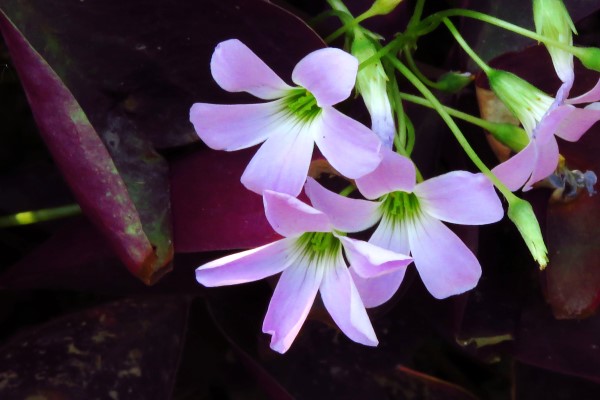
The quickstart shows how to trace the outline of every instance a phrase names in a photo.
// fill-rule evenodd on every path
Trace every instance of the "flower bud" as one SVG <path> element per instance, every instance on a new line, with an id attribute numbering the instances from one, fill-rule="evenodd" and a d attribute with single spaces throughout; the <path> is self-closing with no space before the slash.
<path id="1" fill-rule="evenodd" d="M 587 47 L 589 48 L 577 48 L 575 55 L 581 62 L 586 68 L 600 72 L 600 48 Z"/>
<path id="2" fill-rule="evenodd" d="M 379 137 L 385 146 L 391 149 L 394 136 L 396 131 L 390 101 L 387 92 L 387 84 L 388 78 L 379 59 L 365 66 L 358 71 L 356 87 L 358 92 L 362 97 L 371 117 L 372 129 Z M 377 49 L 374 43 L 361 32 L 357 30 L 355 33 L 351 48 L 351 52 L 361 63 L 377 54 Z"/>
<path id="3" fill-rule="evenodd" d="M 451 71 L 444 74 L 439 78 L 437 82 L 439 86 L 437 87 L 441 90 L 450 93 L 455 93 L 459 91 L 469 84 L 473 81 L 473 76 L 469 72 L 461 73 Z"/>
<path id="4" fill-rule="evenodd" d="M 530 204 L 526 201 L 515 196 L 513 199 L 509 200 L 508 217 L 516 226 L 524 240 L 531 254 L 542 270 L 545 269 L 548 262 L 547 251 L 537 219 Z"/>
<path id="5" fill-rule="evenodd" d="M 371 7 L 367 12 L 370 16 L 380 15 L 384 15 L 388 14 L 394 10 L 403 0 L 376 0 Z"/>
<path id="6" fill-rule="evenodd" d="M 530 140 L 526 132 L 521 128 L 509 123 L 492 123 L 487 129 L 488 131 L 493 137 L 516 153 L 520 151 L 526 147 Z"/>
<path id="7" fill-rule="evenodd" d="M 577 33 L 575 27 L 567 10 L 562 0 L 534 0 L 533 5 L 534 21 L 537 33 L 564 44 L 572 45 L 573 40 L 572 33 Z M 573 71 L 573 55 L 569 52 L 548 44 L 545 44 L 551 56 L 554 67 L 560 79 L 564 82 L 568 81 L 572 82 L 574 78 Z"/>
<path id="8" fill-rule="evenodd" d="M 550 107 L 554 104 L 554 99 L 526 81 L 509 72 L 493 69 L 487 73 L 491 89 L 507 107 L 520 121 L 527 133 L 531 135 L 534 129 Z"/>

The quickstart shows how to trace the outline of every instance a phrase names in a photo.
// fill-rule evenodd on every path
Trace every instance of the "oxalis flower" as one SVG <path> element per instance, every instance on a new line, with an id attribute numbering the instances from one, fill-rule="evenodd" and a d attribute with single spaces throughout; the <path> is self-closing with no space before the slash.
<path id="1" fill-rule="evenodd" d="M 438 299 L 465 292 L 475 287 L 481 275 L 481 267 L 476 257 L 458 237 L 442 221 L 458 224 L 477 225 L 495 222 L 503 217 L 503 207 L 490 181 L 482 175 L 461 171 L 455 171 L 416 184 L 416 173 L 413 163 L 407 158 L 399 155 L 390 150 L 385 150 L 381 165 L 373 172 L 356 181 L 359 190 L 368 199 L 379 199 L 371 209 L 370 214 L 365 212 L 361 217 L 367 220 L 380 220 L 379 224 L 369 241 L 373 245 L 385 248 L 399 254 L 411 254 L 416 268 L 428 291 Z M 386 302 L 397 291 L 404 277 L 405 269 L 398 269 L 383 276 L 366 277 L 352 265 L 350 271 L 365 306 L 374 307 Z M 314 202 L 315 208 L 324 209 L 320 202 Z"/>
<path id="2" fill-rule="evenodd" d="M 258 104 L 224 105 L 197 103 L 191 107 L 190 118 L 199 137 L 211 148 L 220 150 L 233 151 L 253 146 L 264 142 L 243 173 L 241 181 L 249 189 L 260 194 L 266 189 L 298 196 L 305 181 L 315 143 L 333 167 L 348 178 L 358 178 L 373 170 L 380 162 L 380 141 L 370 129 L 336 110 L 332 106 L 348 98 L 354 86 L 358 65 L 356 58 L 340 49 L 326 48 L 310 53 L 297 64 L 292 73 L 292 81 L 300 86 L 292 87 L 287 84 L 245 45 L 237 39 L 221 42 L 216 48 L 211 59 L 211 71 L 214 79 L 224 89 L 231 92 L 247 92 L 261 99 L 274 101 Z"/>
<path id="3" fill-rule="evenodd" d="M 329 198 L 327 191 L 306 189 L 311 201 L 335 205 L 335 212 L 330 215 L 305 204 L 292 196 L 267 190 L 263 196 L 266 216 L 274 230 L 285 238 L 264 246 L 232 255 L 207 263 L 196 270 L 197 281 L 206 286 L 232 285 L 262 279 L 283 271 L 272 297 L 263 325 L 263 332 L 272 335 L 271 348 L 281 353 L 286 352 L 292 344 L 308 314 L 318 291 L 324 304 L 335 322 L 351 340 L 374 347 L 378 342 L 362 301 L 347 267 L 344 255 L 357 272 L 366 278 L 392 272 L 404 268 L 412 261 L 410 257 L 357 240 L 346 237 L 343 232 L 353 232 L 363 230 L 375 223 L 373 219 L 359 217 L 365 216 L 372 207 L 371 202 L 344 198 Z M 310 177 L 306 188 L 318 186 Z"/>
<path id="4" fill-rule="evenodd" d="M 555 135 L 565 140 L 573 142 L 578 140 L 600 117 L 600 81 L 588 92 L 575 98 L 567 99 L 570 89 L 570 83 L 564 83 L 558 91 L 556 98 L 551 97 L 522 79 L 511 73 L 492 69 L 488 76 L 492 90 L 521 122 L 530 139 L 529 144 L 518 153 L 492 170 L 511 190 L 516 190 L 524 185 L 523 190 L 530 190 L 533 184 L 551 175 L 558 165 L 559 155 L 558 145 Z M 573 106 L 581 103 L 592 103 L 582 108 Z"/>

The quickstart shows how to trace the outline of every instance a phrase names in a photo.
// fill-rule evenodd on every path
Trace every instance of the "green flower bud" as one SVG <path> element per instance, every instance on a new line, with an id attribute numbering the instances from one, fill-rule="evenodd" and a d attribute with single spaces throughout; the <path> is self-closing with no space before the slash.
<path id="1" fill-rule="evenodd" d="M 376 0 L 371 7 L 367 12 L 370 16 L 380 15 L 384 15 L 388 14 L 394 10 L 403 0 Z"/>
<path id="2" fill-rule="evenodd" d="M 503 144 L 508 147 L 516 153 L 520 151 L 527 146 L 530 140 L 526 132 L 521 128 L 509 123 L 494 123 L 488 128 L 488 132 L 496 139 Z"/>
<path id="3" fill-rule="evenodd" d="M 567 10 L 562 0 L 534 0 L 533 5 L 534 20 L 537 33 L 564 44 L 572 45 L 573 40 L 572 33 L 577 33 L 575 27 Z M 545 44 L 551 56 L 556 71 L 559 77 L 562 81 L 573 80 L 573 56 L 570 52 L 563 50 L 551 45 Z"/>
<path id="4" fill-rule="evenodd" d="M 586 68 L 600 72 L 600 48 L 595 48 L 589 47 L 587 48 L 577 48 L 577 50 L 574 54 L 581 62 Z"/>
<path id="5" fill-rule="evenodd" d="M 453 72 L 447 72 L 440 77 L 437 82 L 439 86 L 438 85 L 438 89 L 450 93 L 455 93 L 459 91 L 469 84 L 473 81 L 473 76 L 467 72 L 463 73 Z"/>
<path id="6" fill-rule="evenodd" d="M 496 95 L 519 120 L 528 134 L 531 134 L 548 109 L 552 106 L 554 99 L 526 81 L 511 73 L 495 69 L 491 69 L 487 74 L 491 89 Z"/>
<path id="7" fill-rule="evenodd" d="M 516 226 L 524 240 L 531 254 L 542 270 L 546 267 L 548 262 L 547 251 L 537 219 L 530 204 L 526 201 L 515 196 L 513 199 L 509 200 L 508 217 Z"/>

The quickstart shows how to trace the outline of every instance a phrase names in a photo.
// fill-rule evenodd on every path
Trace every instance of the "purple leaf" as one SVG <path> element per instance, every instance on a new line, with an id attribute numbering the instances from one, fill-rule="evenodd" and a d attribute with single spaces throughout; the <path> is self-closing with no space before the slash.
<path id="1" fill-rule="evenodd" d="M 0 397 L 8 399 L 25 398 L 40 396 L 48 398 L 103 398 L 112 399 L 129 397 L 133 392 L 138 399 L 169 398 L 172 390 L 187 316 L 188 300 L 180 297 L 166 297 L 154 299 L 128 299 L 85 310 L 21 332 L 4 345 L 0 351 L 0 374 L 3 378 L 0 388 Z"/>
<path id="2" fill-rule="evenodd" d="M 104 233 L 115 251 L 134 275 L 146 282 L 153 282 L 169 261 L 171 252 L 169 242 L 164 242 L 153 244 L 158 248 L 159 258 L 154 250 L 153 245 L 143 231 L 141 218 L 123 180 L 119 174 L 111 156 L 70 91 L 64 85 L 52 69 L 2 12 L 0 16 L 0 26 L 5 40 L 11 52 L 12 58 L 21 79 L 41 133 L 72 191 L 84 211 Z"/>
<path id="3" fill-rule="evenodd" d="M 171 184 L 175 241 L 176 252 L 189 252 L 225 250 L 254 247 L 265 244 L 280 238 L 272 229 L 265 217 L 262 197 L 244 188 L 240 181 L 240 177 L 255 150 L 251 149 L 230 153 L 201 149 L 171 161 Z"/>

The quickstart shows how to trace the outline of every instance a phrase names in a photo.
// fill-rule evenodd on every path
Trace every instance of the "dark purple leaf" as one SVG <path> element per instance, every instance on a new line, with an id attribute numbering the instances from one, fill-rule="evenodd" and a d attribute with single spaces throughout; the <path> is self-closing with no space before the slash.
<path id="1" fill-rule="evenodd" d="M 221 41 L 232 38 L 238 38 L 243 41 L 289 82 L 292 68 L 300 59 L 311 51 L 324 46 L 320 38 L 300 19 L 286 11 L 266 1 L 256 0 L 211 0 L 175 3 L 170 0 L 158 0 L 150 3 L 140 0 L 127 1 L 109 0 L 99 4 L 87 1 L 66 2 L 59 0 L 33 0 L 23 1 L 8 0 L 3 2 L 4 11 L 32 44 L 50 64 L 73 93 L 105 142 L 110 141 L 110 130 L 121 140 L 132 133 L 113 129 L 121 125 L 108 111 L 116 111 L 116 116 L 125 115 L 137 130 L 136 136 L 148 138 L 155 147 L 170 147 L 186 144 L 198 140 L 189 121 L 189 108 L 193 102 L 201 101 L 230 103 L 233 96 L 219 88 L 212 79 L 209 67 L 210 57 L 216 45 Z"/>
<path id="2" fill-rule="evenodd" d="M 514 379 L 513 386 L 514 400 L 547 399 L 594 399 L 600 397 L 600 385 L 582 379 L 555 373 L 549 371 L 528 366 L 520 363 L 516 363 L 514 369 Z"/>
<path id="3" fill-rule="evenodd" d="M 176 252 L 189 252 L 225 250 L 254 247 L 265 244 L 280 237 L 272 229 L 265 217 L 262 197 L 244 188 L 239 180 L 255 149 L 246 150 L 234 153 L 219 152 L 203 149 L 175 159 L 171 163 L 171 184 Z"/>
<path id="4" fill-rule="evenodd" d="M 131 397 L 134 393 L 136 399 L 165 399 L 170 397 L 182 343 L 189 300 L 179 297 L 164 297 L 152 299 L 143 298 L 124 300 L 85 310 L 19 333 L 3 346 L 0 352 L 0 374 L 2 381 L 0 388 L 0 397 L 9 399 L 41 397 L 56 399 L 81 399 L 88 398 L 121 399 Z"/>
<path id="5" fill-rule="evenodd" d="M 132 272 L 146 282 L 152 282 L 168 263 L 171 252 L 169 242 L 160 241 L 154 244 L 158 249 L 159 258 L 142 227 L 142 222 L 128 190 L 115 165 L 113 160 L 83 111 L 69 90 L 46 62 L 24 38 L 2 12 L 0 16 L 0 25 L 5 40 L 11 52 L 12 59 L 20 76 L 41 133 L 64 176 L 85 213 L 92 219 L 103 232 L 118 255 Z M 162 228 L 162 224 L 158 223 L 157 227 Z"/>

